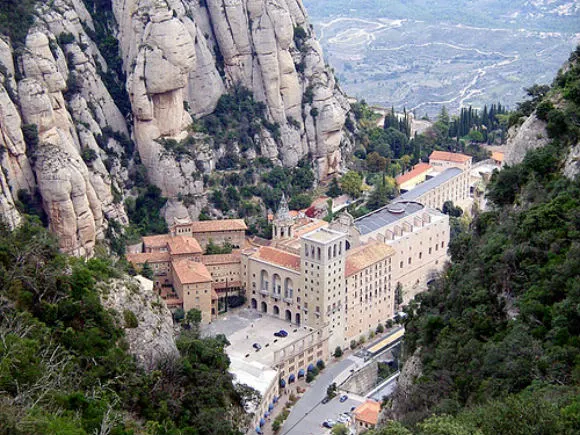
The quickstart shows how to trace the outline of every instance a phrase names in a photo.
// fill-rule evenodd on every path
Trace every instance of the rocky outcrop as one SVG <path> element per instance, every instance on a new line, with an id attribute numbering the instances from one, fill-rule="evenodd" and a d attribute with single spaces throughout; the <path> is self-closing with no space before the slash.
<path id="1" fill-rule="evenodd" d="M 128 278 L 113 280 L 100 288 L 102 306 L 115 311 L 117 323 L 124 328 L 125 336 L 129 346 L 129 352 L 134 355 L 138 363 L 147 370 L 155 369 L 161 361 L 178 357 L 178 352 L 174 338 L 173 322 L 171 314 L 164 302 L 159 296 L 154 293 L 152 281 L 137 275 L 135 278 Z"/>
<path id="2" fill-rule="evenodd" d="M 349 104 L 336 85 L 334 77 L 325 64 L 319 43 L 315 40 L 300 0 L 112 0 L 109 11 L 88 11 L 80 0 L 58 0 L 38 3 L 36 21 L 16 55 L 9 41 L 0 37 L 0 214 L 10 226 L 18 225 L 22 217 L 17 208 L 19 191 L 26 191 L 33 197 L 37 194 L 65 253 L 90 257 L 97 242 L 104 237 L 111 221 L 128 224 L 122 204 L 125 197 L 134 195 L 132 174 L 143 173 L 137 165 L 145 165 L 149 182 L 158 186 L 169 201 L 164 209 L 166 220 L 195 218 L 207 201 L 201 174 L 209 174 L 226 152 L 225 145 L 212 143 L 213 138 L 190 132 L 191 121 L 213 112 L 221 96 L 239 86 L 249 89 L 256 100 L 265 103 L 265 126 L 251 138 L 256 147 L 242 151 L 236 143 L 228 150 L 250 160 L 259 154 L 291 168 L 303 157 L 311 155 L 320 179 L 339 170 L 352 145 L 343 128 Z M 187 139 L 189 153 L 176 155 L 164 145 L 165 141 Z M 110 41 L 103 42 L 103 30 L 114 33 L 119 43 L 120 62 L 110 50 Z M 127 90 L 129 101 L 124 100 L 119 84 Z M 130 138 L 134 141 L 139 154 L 134 154 Z M 98 47 L 107 47 L 102 54 Z"/>
<path id="3" fill-rule="evenodd" d="M 509 130 L 504 161 L 503 165 L 508 165 L 512 166 L 523 161 L 525 155 L 528 150 L 535 149 L 546 146 L 549 141 L 548 135 L 546 129 L 546 121 L 539 120 L 534 113 L 526 119 L 520 127 L 514 126 Z"/>
<path id="4" fill-rule="evenodd" d="M 251 90 L 256 99 L 265 103 L 270 121 L 279 125 L 280 135 L 277 139 L 264 130 L 257 139 L 261 154 L 288 166 L 292 166 L 309 153 L 315 158 L 320 178 L 338 170 L 350 145 L 343 132 L 346 113 L 349 109 L 348 102 L 336 87 L 333 76 L 325 66 L 320 46 L 311 34 L 300 0 L 223 0 L 203 2 L 152 1 L 146 0 L 115 0 L 112 8 L 120 27 L 119 34 L 134 116 L 134 134 L 141 158 L 149 171 L 151 181 L 162 189 L 163 195 L 174 199 L 179 194 L 201 195 L 202 188 L 190 175 L 195 163 L 190 160 L 178 160 L 166 152 L 158 142 L 160 138 L 182 139 L 193 118 L 212 112 L 221 95 L 234 85 L 241 85 Z M 295 42 L 295 27 L 305 32 L 298 48 Z"/>
<path id="5" fill-rule="evenodd" d="M 503 164 L 512 166 L 522 162 L 528 150 L 532 150 L 546 146 L 550 141 L 546 128 L 547 124 L 545 121 L 538 119 L 534 111 L 519 127 L 515 126 L 509 130 L 506 148 L 506 152 Z M 580 144 L 571 146 L 566 157 L 563 169 L 563 174 L 569 178 L 574 179 L 580 172 Z M 562 106 L 563 102 L 554 100 L 558 106 Z"/>
<path id="6" fill-rule="evenodd" d="M 580 143 L 579 143 L 572 147 L 571 147 L 565 162 L 564 171 L 564 175 L 569 178 L 573 179 L 579 175 L 580 175 Z"/>
<path id="7" fill-rule="evenodd" d="M 101 134 L 104 127 L 128 135 L 128 129 L 124 119 L 102 81 L 97 68 L 108 68 L 95 46 L 85 32 L 80 16 L 88 27 L 93 24 L 82 2 L 58 0 L 50 5 L 44 5 L 35 26 L 30 30 L 15 66 L 12 62 L 11 49 L 6 41 L 0 42 L 0 55 L 4 86 L 0 87 L 0 116 L 3 176 L 0 181 L 3 193 L 0 203 L 3 217 L 11 224 L 19 222 L 12 203 L 20 190 L 26 190 L 32 195 L 39 193 L 52 231 L 57 234 L 61 250 L 75 255 L 90 256 L 97 241 L 103 238 L 109 219 L 115 219 L 124 224 L 129 223 L 122 205 L 114 200 L 111 186 L 121 181 L 108 171 L 103 162 L 106 155 L 94 138 Z M 24 140 L 23 128 L 28 132 L 31 150 Z M 22 77 L 17 84 L 14 79 L 17 68 Z M 62 34 L 69 38 L 61 44 L 56 43 Z"/>

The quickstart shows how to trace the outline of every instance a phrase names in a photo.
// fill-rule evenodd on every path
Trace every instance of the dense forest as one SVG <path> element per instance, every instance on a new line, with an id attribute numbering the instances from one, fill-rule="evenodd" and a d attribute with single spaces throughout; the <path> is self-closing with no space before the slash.
<path id="1" fill-rule="evenodd" d="M 386 415 L 397 420 L 375 431 L 374 435 L 401 434 L 576 434 L 580 431 L 580 180 L 566 178 L 561 171 L 567 153 L 580 139 L 578 116 L 580 105 L 580 50 L 578 48 L 550 88 L 520 106 L 515 118 L 536 111 L 537 116 L 547 121 L 547 130 L 551 140 L 548 146 L 528 152 L 522 163 L 504 169 L 493 176 L 488 193 L 491 208 L 475 218 L 469 230 L 458 235 L 449 246 L 451 263 L 439 280 L 407 307 L 405 352 L 407 363 L 415 366 L 409 388 L 396 394 Z"/>
<path id="2" fill-rule="evenodd" d="M 120 278 L 124 273 L 124 267 L 100 256 L 87 261 L 68 257 L 58 253 L 56 240 L 33 217 L 13 233 L 0 225 L 0 435 L 81 435 L 88 434 L 137 435 L 236 434 L 245 423 L 244 401 L 252 399 L 253 392 L 235 387 L 227 370 L 229 361 L 224 351 L 225 338 L 199 338 L 197 325 L 199 319 L 186 317 L 177 344 L 180 353 L 178 357 L 162 362 L 156 370 L 148 372 L 139 367 L 129 353 L 123 327 L 134 327 L 135 318 L 124 313 L 125 324 L 119 324 L 118 316 L 102 307 L 99 294 L 111 279 Z"/>

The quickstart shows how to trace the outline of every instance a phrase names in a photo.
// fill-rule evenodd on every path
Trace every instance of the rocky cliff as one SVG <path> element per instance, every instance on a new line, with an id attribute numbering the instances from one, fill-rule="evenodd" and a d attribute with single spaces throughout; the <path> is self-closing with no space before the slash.
<path id="1" fill-rule="evenodd" d="M 259 155 L 290 168 L 307 155 L 311 157 L 319 179 L 337 171 L 351 148 L 351 141 L 343 129 L 349 106 L 325 63 L 300 0 L 116 0 L 100 2 L 71 0 L 36 3 L 34 23 L 22 41 L 0 38 L 0 214 L 11 227 L 19 224 L 24 198 L 38 199 L 64 251 L 77 255 L 91 255 L 96 242 L 104 237 L 113 220 L 123 225 L 129 222 L 122 201 L 131 194 L 142 164 L 146 168 L 148 181 L 160 188 L 163 195 L 169 199 L 164 215 L 171 224 L 174 217 L 195 218 L 206 201 L 201 175 L 213 172 L 217 160 L 229 151 L 249 160 Z M 241 148 L 237 142 L 210 147 L 213 138 L 206 133 L 192 134 L 191 121 L 212 113 L 223 95 L 241 87 L 249 90 L 255 100 L 265 105 L 265 126 L 252 133 L 253 148 Z M 188 154 L 179 156 L 163 145 L 166 139 L 188 144 Z M 181 200 L 185 194 L 194 199 L 184 206 Z"/>
<path id="2" fill-rule="evenodd" d="M 141 366 L 149 371 L 165 360 L 175 358 L 179 355 L 174 338 L 173 322 L 171 314 L 165 303 L 153 290 L 153 282 L 140 276 L 133 278 L 126 277 L 122 279 L 113 280 L 100 288 L 101 300 L 104 307 L 113 310 L 116 319 L 120 327 L 124 328 L 125 336 L 129 346 L 129 352 L 134 355 Z"/>

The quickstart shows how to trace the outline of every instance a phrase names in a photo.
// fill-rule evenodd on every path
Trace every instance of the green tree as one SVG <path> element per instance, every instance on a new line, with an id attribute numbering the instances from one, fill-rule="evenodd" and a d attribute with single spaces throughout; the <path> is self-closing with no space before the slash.
<path id="1" fill-rule="evenodd" d="M 377 184 L 369 196 L 366 205 L 369 210 L 375 210 L 389 203 L 391 199 L 395 198 L 398 193 L 396 182 L 394 178 L 390 177 L 383 176 L 380 183 Z"/>
<path id="2" fill-rule="evenodd" d="M 337 346 L 333 354 L 335 358 L 340 358 L 343 354 L 343 352 L 340 346 Z"/>
<path id="3" fill-rule="evenodd" d="M 344 175 L 343 175 L 340 181 L 341 189 L 347 194 L 354 198 L 356 198 L 360 196 L 362 192 L 362 179 L 361 175 L 357 172 L 353 171 L 349 171 Z"/>
<path id="4" fill-rule="evenodd" d="M 395 297 L 395 307 L 399 307 L 403 302 L 403 287 L 401 283 L 397 281 L 397 286 L 396 284 L 394 299 Z"/>
<path id="5" fill-rule="evenodd" d="M 331 434 L 334 435 L 349 435 L 350 432 L 348 428 L 343 424 L 339 424 L 341 423 L 334 425 L 331 430 Z"/>
<path id="6" fill-rule="evenodd" d="M 383 157 L 376 152 L 371 153 L 367 154 L 366 159 L 367 169 L 371 172 L 377 173 L 378 172 L 384 172 L 386 168 L 387 164 L 387 158 Z"/>
<path id="7" fill-rule="evenodd" d="M 336 396 L 337 394 L 337 387 L 336 383 L 331 383 L 327 388 L 327 389 L 326 393 L 327 397 L 332 398 Z"/>
<path id="8" fill-rule="evenodd" d="M 141 275 L 151 280 L 154 278 L 154 272 L 148 262 L 146 262 L 143 266 L 141 270 Z"/>
<path id="9" fill-rule="evenodd" d="M 342 191 L 336 177 L 333 177 L 329 185 L 326 193 L 329 197 L 334 198 L 338 197 L 338 196 L 342 195 Z"/>

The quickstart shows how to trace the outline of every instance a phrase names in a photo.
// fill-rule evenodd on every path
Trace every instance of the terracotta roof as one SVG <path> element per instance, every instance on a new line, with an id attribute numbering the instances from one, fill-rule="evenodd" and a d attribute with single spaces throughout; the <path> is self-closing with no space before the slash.
<path id="1" fill-rule="evenodd" d="M 170 234 L 162 234 L 164 235 L 145 236 L 142 238 L 144 246 L 150 248 L 161 248 L 166 246 L 168 242 L 172 237 Z"/>
<path id="2" fill-rule="evenodd" d="M 398 185 L 400 185 L 432 169 L 431 165 L 422 162 L 414 166 L 412 170 L 395 178 Z"/>
<path id="3" fill-rule="evenodd" d="M 211 299 L 214 300 L 218 300 L 219 298 L 217 292 L 213 289 L 212 288 L 211 295 Z"/>
<path id="4" fill-rule="evenodd" d="M 143 264 L 147 262 L 150 263 L 170 262 L 170 254 L 167 252 L 153 252 L 151 253 L 145 253 L 127 254 L 126 257 L 128 261 L 134 264 Z"/>
<path id="5" fill-rule="evenodd" d="M 495 151 L 491 153 L 493 154 L 492 155 L 491 158 L 496 161 L 503 162 L 504 158 L 504 154 L 503 152 Z"/>
<path id="6" fill-rule="evenodd" d="M 465 163 L 473 157 L 459 153 L 455 153 L 442 151 L 433 151 L 428 159 L 433 160 L 440 160 L 453 162 L 460 163 Z"/>
<path id="7" fill-rule="evenodd" d="M 292 233 L 294 238 L 298 238 L 305 234 L 306 234 L 320 228 L 327 227 L 330 225 L 327 222 L 323 220 L 307 218 L 303 218 L 298 221 L 292 228 Z"/>
<path id="8" fill-rule="evenodd" d="M 189 254 L 200 254 L 203 252 L 200 245 L 196 239 L 192 237 L 182 236 L 176 236 L 170 238 L 167 243 L 170 251 L 172 255 Z"/>
<path id="9" fill-rule="evenodd" d="M 395 254 L 395 250 L 390 246 L 380 241 L 376 241 L 351 250 L 347 252 L 345 272 L 345 276 L 348 277 L 365 269 L 366 268 Z"/>
<path id="10" fill-rule="evenodd" d="M 200 258 L 203 264 L 209 265 L 241 262 L 241 255 L 239 250 L 235 250 L 228 254 L 219 254 L 205 255 Z"/>
<path id="11" fill-rule="evenodd" d="M 381 407 L 379 402 L 376 402 L 372 400 L 367 400 L 362 404 L 357 407 L 354 412 L 356 419 L 360 421 L 374 425 L 378 424 L 377 423 Z"/>
<path id="12" fill-rule="evenodd" d="M 193 233 L 204 232 L 210 232 L 233 231 L 245 231 L 247 227 L 243 219 L 226 219 L 222 220 L 196 221 L 188 225 L 190 225 Z"/>
<path id="13" fill-rule="evenodd" d="M 269 247 L 261 247 L 253 257 L 288 268 L 300 271 L 300 256 L 283 251 L 275 248 Z"/>
<path id="14" fill-rule="evenodd" d="M 172 266 L 176 276 L 182 284 L 189 284 L 198 283 L 211 282 L 212 278 L 210 273 L 207 269 L 204 264 L 187 259 L 172 262 Z"/>

